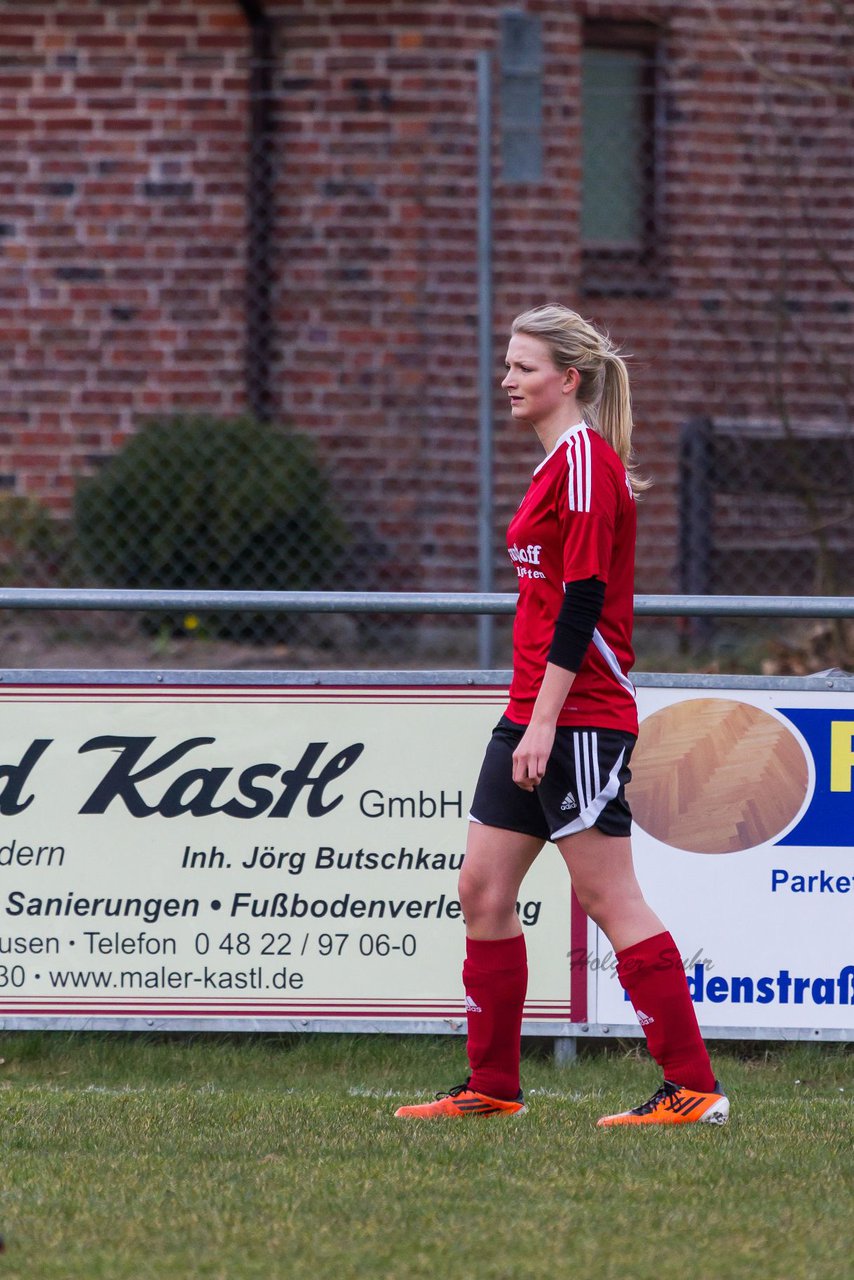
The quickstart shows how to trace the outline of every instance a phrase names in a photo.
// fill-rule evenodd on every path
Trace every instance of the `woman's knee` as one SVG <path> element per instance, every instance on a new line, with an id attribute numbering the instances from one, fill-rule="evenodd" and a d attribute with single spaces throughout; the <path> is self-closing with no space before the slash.
<path id="1" fill-rule="evenodd" d="M 515 890 L 492 879 L 467 870 L 464 864 L 459 876 L 458 889 L 462 911 L 467 924 L 471 925 L 487 919 L 500 919 L 515 911 L 516 897 Z"/>
<path id="2" fill-rule="evenodd" d="M 597 924 L 601 924 L 601 917 L 607 914 L 609 899 L 607 891 L 603 892 L 602 887 L 595 884 L 584 884 L 574 881 L 573 886 L 576 897 L 584 912 Z"/>
<path id="3" fill-rule="evenodd" d="M 513 931 L 516 902 L 522 880 L 541 849 L 543 841 L 523 833 L 495 829 L 478 824 L 470 824 L 466 852 L 458 883 L 461 905 L 468 929 L 475 927 L 486 936 L 502 936 L 509 930 Z"/>
<path id="4" fill-rule="evenodd" d="M 645 903 L 642 894 L 637 885 L 618 887 L 594 880 L 588 883 L 578 882 L 573 883 L 577 899 L 585 913 L 598 925 L 607 931 L 607 926 L 634 912 Z"/>

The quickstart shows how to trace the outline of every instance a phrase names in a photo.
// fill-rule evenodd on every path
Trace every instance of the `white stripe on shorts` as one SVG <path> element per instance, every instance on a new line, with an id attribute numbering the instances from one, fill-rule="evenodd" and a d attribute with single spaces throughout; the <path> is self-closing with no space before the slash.
<path id="1" fill-rule="evenodd" d="M 579 812 L 583 812 L 601 791 L 600 773 L 598 758 L 598 733 L 594 731 L 573 731 L 573 751 L 578 798 Z"/>
<path id="2" fill-rule="evenodd" d="M 573 751 L 575 771 L 577 798 L 579 813 L 584 811 L 588 803 L 588 797 L 584 767 L 584 748 L 583 739 L 584 735 L 580 732 L 573 732 Z"/>
<path id="3" fill-rule="evenodd" d="M 579 787 L 579 815 L 567 825 L 551 833 L 550 839 L 554 840 L 585 830 L 594 825 L 598 817 L 607 804 L 618 794 L 620 784 L 619 777 L 625 754 L 625 748 L 622 749 L 610 772 L 605 787 L 599 790 L 599 779 L 598 760 L 594 755 L 595 767 L 595 790 L 592 796 L 583 791 L 580 784 L 579 757 L 579 745 L 576 740 L 580 737 L 596 737 L 596 734 L 573 734 L 575 756 L 576 780 Z"/>

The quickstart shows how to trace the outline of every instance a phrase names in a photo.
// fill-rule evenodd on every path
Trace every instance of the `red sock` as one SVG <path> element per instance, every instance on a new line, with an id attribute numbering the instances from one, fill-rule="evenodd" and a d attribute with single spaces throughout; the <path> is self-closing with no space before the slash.
<path id="1" fill-rule="evenodd" d="M 467 1049 L 471 1072 L 469 1087 L 488 1096 L 504 1100 L 515 1100 L 520 1090 L 520 1056 L 522 1011 L 527 989 L 528 971 L 524 936 L 520 934 L 511 938 L 495 940 L 466 939 L 466 957 L 463 969 L 468 1028 Z"/>
<path id="2" fill-rule="evenodd" d="M 628 995 L 645 1033 L 649 1052 L 662 1068 L 665 1079 L 689 1089 L 707 1092 L 713 1091 L 715 1079 L 708 1054 L 699 1029 L 680 955 L 669 932 L 661 932 L 617 953 L 617 977 Z"/>

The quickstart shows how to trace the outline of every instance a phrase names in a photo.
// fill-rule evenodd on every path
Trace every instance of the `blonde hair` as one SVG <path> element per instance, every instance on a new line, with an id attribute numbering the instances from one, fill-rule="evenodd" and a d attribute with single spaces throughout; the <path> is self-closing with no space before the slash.
<path id="1" fill-rule="evenodd" d="M 635 471 L 631 441 L 633 425 L 631 397 L 628 372 L 625 360 L 607 335 L 575 312 L 559 304 L 547 304 L 522 313 L 512 323 L 511 334 L 523 333 L 541 340 L 547 345 L 553 363 L 559 369 L 575 368 L 581 376 L 576 396 L 588 423 L 615 451 L 626 469 L 633 492 L 639 494 L 650 487 L 651 481 L 638 476 Z"/>

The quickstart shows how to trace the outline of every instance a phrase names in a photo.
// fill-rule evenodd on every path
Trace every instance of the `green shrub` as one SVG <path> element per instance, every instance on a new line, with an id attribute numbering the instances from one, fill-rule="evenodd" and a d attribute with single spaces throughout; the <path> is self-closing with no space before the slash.
<path id="1" fill-rule="evenodd" d="M 308 590 L 327 588 L 339 574 L 345 542 L 343 528 L 330 500 L 328 485 L 309 440 L 281 427 L 266 426 L 248 418 L 220 419 L 209 416 L 178 416 L 149 422 L 99 472 L 81 481 L 76 492 L 74 514 L 79 553 L 85 567 L 100 585 L 134 588 L 254 590 Z M 216 633 L 267 638 L 281 634 L 285 616 L 221 614 L 203 619 L 205 628 Z"/>
<path id="2" fill-rule="evenodd" d="M 68 557 L 68 538 L 63 526 L 53 517 L 42 503 L 32 497 L 0 493 L 0 586 L 41 586 L 54 585 Z"/>

